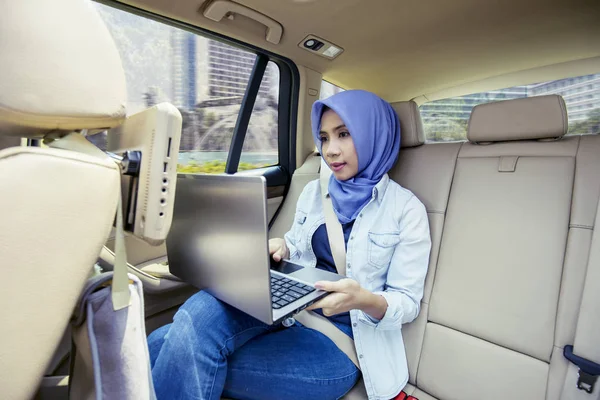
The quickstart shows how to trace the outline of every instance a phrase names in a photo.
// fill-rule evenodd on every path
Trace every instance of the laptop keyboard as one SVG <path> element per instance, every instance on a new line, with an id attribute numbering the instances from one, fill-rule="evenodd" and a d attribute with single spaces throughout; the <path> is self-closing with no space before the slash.
<path id="1" fill-rule="evenodd" d="M 271 286 L 272 304 L 274 309 L 278 309 L 283 307 L 290 303 L 302 298 L 315 290 L 313 287 L 282 277 L 271 274 Z"/>

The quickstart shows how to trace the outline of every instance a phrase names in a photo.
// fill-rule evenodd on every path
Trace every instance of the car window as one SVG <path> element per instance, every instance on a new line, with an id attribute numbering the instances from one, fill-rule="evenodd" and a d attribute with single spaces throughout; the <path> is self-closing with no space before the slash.
<path id="1" fill-rule="evenodd" d="M 182 134 L 177 171 L 187 173 L 220 173 L 224 172 L 241 106 L 257 57 L 253 52 L 160 22 L 101 4 L 94 3 L 114 39 L 120 54 L 127 81 L 127 111 L 129 115 L 161 102 L 170 102 L 178 108 L 183 118 Z M 244 152 L 239 170 L 278 164 L 277 128 L 278 118 L 279 67 L 270 61 L 264 74 L 244 143 Z M 106 145 L 104 135 L 96 135 L 89 138 L 100 147 Z"/>
<path id="2" fill-rule="evenodd" d="M 324 80 L 322 80 L 320 91 L 320 100 L 324 99 L 340 92 L 344 91 L 344 89 L 340 87 L 330 83 Z"/>
<path id="3" fill-rule="evenodd" d="M 453 141 L 466 140 L 467 126 L 470 115 L 474 106 L 495 101 L 505 100 L 552 94 L 562 95 L 566 103 L 569 122 L 568 134 L 585 134 L 596 133 L 600 131 L 600 74 L 583 76 L 514 87 L 433 101 L 420 105 L 420 109 L 427 141 Z"/>

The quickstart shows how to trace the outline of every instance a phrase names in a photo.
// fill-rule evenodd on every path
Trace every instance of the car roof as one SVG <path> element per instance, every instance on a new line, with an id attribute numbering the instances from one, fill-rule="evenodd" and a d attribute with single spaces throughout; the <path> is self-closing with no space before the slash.
<path id="1" fill-rule="evenodd" d="M 278 21 L 283 27 L 283 37 L 278 45 L 265 42 L 265 27 L 242 16 L 215 22 L 203 17 L 202 11 L 207 2 L 192 0 L 126 0 L 130 5 L 231 37 L 292 59 L 296 63 L 321 72 L 326 80 L 344 88 L 362 88 L 375 92 L 389 101 L 414 99 L 431 100 L 445 96 L 449 90 L 455 95 L 598 72 L 600 68 L 600 26 L 597 22 L 600 15 L 600 2 L 593 0 L 514 0 L 492 1 L 468 0 L 379 0 L 375 1 L 345 0 L 243 0 L 238 2 Z M 344 52 L 334 60 L 319 57 L 298 46 L 311 33 L 343 48 Z M 531 71 L 540 70 L 535 81 L 531 81 Z"/>

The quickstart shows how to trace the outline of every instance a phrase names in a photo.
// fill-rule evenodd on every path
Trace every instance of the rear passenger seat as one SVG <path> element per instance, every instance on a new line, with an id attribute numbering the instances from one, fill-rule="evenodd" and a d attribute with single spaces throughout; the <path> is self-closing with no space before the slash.
<path id="1" fill-rule="evenodd" d="M 600 136 L 562 137 L 567 132 L 567 118 L 564 103 L 558 95 L 489 103 L 476 107 L 471 115 L 467 143 L 424 144 L 423 130 L 416 104 L 412 102 L 394 103 L 402 124 L 402 148 L 397 165 L 390 172 L 390 177 L 416 194 L 428 210 L 432 239 L 432 251 L 421 312 L 417 320 L 403 328 L 410 374 L 409 385 L 405 390 L 419 399 L 470 400 L 515 398 L 552 400 L 560 397 L 568 363 L 562 355 L 563 346 L 573 343 L 600 188 Z M 272 231 L 271 236 L 281 235 L 290 227 L 297 197 L 307 181 L 318 178 L 318 164 L 313 156 L 294 176 L 291 189 Z"/>

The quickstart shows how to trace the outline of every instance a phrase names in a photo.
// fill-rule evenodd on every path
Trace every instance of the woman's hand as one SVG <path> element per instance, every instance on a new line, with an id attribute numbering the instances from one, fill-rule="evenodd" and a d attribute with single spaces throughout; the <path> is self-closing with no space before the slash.
<path id="1" fill-rule="evenodd" d="M 281 238 L 273 238 L 269 240 L 269 252 L 272 257 L 274 261 L 278 262 L 284 259 L 289 258 L 289 251 L 286 244 L 285 240 Z"/>
<path id="2" fill-rule="evenodd" d="M 357 281 L 347 278 L 336 282 L 326 281 L 320 281 L 315 284 L 315 288 L 331 292 L 331 294 L 313 304 L 306 309 L 311 310 L 322 308 L 324 316 L 329 316 L 349 311 L 353 309 L 359 309 L 365 312 L 374 318 L 379 320 L 383 318 L 387 309 L 388 304 L 383 296 L 376 295 L 361 287 Z"/>

